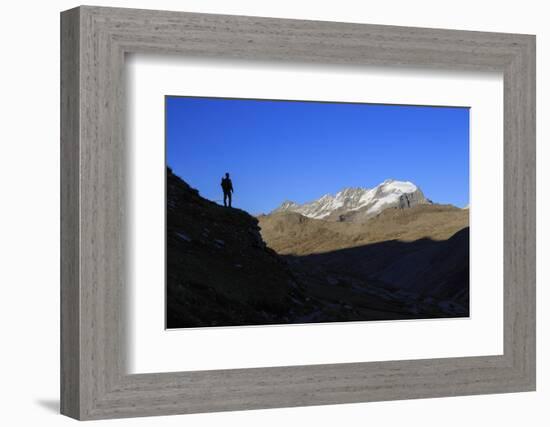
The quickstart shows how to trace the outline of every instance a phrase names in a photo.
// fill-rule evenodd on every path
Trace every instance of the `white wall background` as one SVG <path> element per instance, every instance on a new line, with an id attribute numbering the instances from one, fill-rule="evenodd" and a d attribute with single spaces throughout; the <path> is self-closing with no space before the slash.
<path id="1" fill-rule="evenodd" d="M 0 69 L 0 274 L 0 322 L 2 333 L 1 365 L 3 369 L 0 379 L 1 423 L 8 426 L 29 425 L 53 426 L 66 425 L 74 421 L 58 415 L 59 350 L 59 11 L 76 6 L 79 2 L 58 0 L 46 2 L 32 1 L 3 3 L 1 24 L 2 62 Z M 477 396 L 225 413 L 107 421 L 110 425 L 139 426 L 152 425 L 223 426 L 339 425 L 430 426 L 461 427 L 483 423 L 501 426 L 547 426 L 550 421 L 550 372 L 547 362 L 550 337 L 546 325 L 549 321 L 548 290 L 544 286 L 550 279 L 550 271 L 544 265 L 549 256 L 548 222 L 543 220 L 550 216 L 550 168 L 543 168 L 550 163 L 549 147 L 543 143 L 549 138 L 549 125 L 542 119 L 550 115 L 548 80 L 550 73 L 550 29 L 544 2 L 532 0 L 518 2 L 465 0 L 449 2 L 423 0 L 371 2 L 360 1 L 282 0 L 263 1 L 245 0 L 197 0 L 117 1 L 94 1 L 98 5 L 309 19 L 491 31 L 530 33 L 537 35 L 538 75 L 538 214 L 538 391 L 534 393 Z"/>

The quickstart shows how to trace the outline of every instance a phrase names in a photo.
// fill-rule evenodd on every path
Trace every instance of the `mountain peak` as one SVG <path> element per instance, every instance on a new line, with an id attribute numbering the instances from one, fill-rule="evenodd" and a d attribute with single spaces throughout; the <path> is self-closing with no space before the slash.
<path id="1" fill-rule="evenodd" d="M 358 187 L 346 187 L 334 195 L 326 194 L 320 198 L 311 202 L 300 204 L 286 201 L 272 212 L 296 212 L 310 218 L 330 220 L 343 220 L 347 217 L 353 217 L 357 219 L 366 219 L 376 215 L 390 207 L 408 208 L 420 204 L 426 204 L 430 203 L 424 196 L 421 190 L 413 183 L 409 181 L 400 181 L 393 179 L 387 179 L 373 189 Z"/>

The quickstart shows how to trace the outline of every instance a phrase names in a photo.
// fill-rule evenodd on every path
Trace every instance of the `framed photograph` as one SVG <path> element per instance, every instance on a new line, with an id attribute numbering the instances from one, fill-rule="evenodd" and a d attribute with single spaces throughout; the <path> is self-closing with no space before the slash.
<path id="1" fill-rule="evenodd" d="M 436 107 L 245 99 L 166 97 L 167 183 L 166 306 L 167 328 L 179 328 L 460 317 L 469 317 L 469 109 L 464 107 Z M 444 199 L 438 203 L 426 197 L 417 180 L 425 182 L 431 194 Z M 215 172 L 230 167 L 237 173 L 224 172 L 219 180 Z M 325 194 L 321 187 L 340 190 L 333 194 Z M 409 177 L 412 181 L 383 177 L 387 176 Z M 360 183 L 380 181 L 365 189 Z M 204 190 L 198 193 L 189 182 Z"/>
<path id="2" fill-rule="evenodd" d="M 535 38 L 530 35 L 477 32 L 82 6 L 61 13 L 61 247 L 61 412 L 82 420 L 527 391 L 535 390 Z"/>

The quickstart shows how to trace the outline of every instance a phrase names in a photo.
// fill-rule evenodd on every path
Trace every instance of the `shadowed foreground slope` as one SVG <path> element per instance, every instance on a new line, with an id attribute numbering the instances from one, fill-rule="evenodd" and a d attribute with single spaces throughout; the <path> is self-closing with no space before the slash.
<path id="1" fill-rule="evenodd" d="M 428 302 L 439 301 L 443 305 L 454 307 L 451 311 L 458 315 L 467 315 L 469 300 L 469 228 L 464 228 L 447 240 L 437 241 L 425 238 L 410 242 L 391 240 L 301 257 L 286 256 L 303 270 L 308 272 L 317 271 L 335 282 L 341 282 L 359 286 L 364 283 L 376 283 L 384 289 L 405 295 L 410 294 L 410 301 Z"/>
<path id="2" fill-rule="evenodd" d="M 168 169 L 167 182 L 167 327 L 186 327 L 278 323 L 286 323 L 293 314 L 293 300 L 304 299 L 286 263 L 271 249 L 267 248 L 260 235 L 256 219 L 242 210 L 222 207 L 199 196 L 197 192 Z"/>
<path id="3" fill-rule="evenodd" d="M 467 316 L 467 273 L 467 230 L 446 241 L 421 240 L 410 242 L 383 242 L 303 256 L 281 256 L 267 246 L 261 236 L 257 219 L 238 209 L 225 208 L 203 198 L 185 182 L 168 170 L 167 177 L 167 328 L 350 321 L 409 319 Z"/>

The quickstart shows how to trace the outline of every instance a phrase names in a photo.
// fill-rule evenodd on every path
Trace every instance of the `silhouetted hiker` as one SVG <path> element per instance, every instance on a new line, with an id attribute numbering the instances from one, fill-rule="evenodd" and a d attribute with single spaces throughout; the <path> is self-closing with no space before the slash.
<path id="1" fill-rule="evenodd" d="M 223 192 L 224 197 L 223 198 L 224 206 L 228 206 L 231 207 L 232 197 L 233 187 L 232 182 L 229 176 L 229 173 L 226 173 L 224 178 L 222 178 L 221 183 L 221 185 Z"/>

